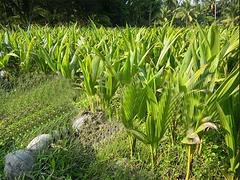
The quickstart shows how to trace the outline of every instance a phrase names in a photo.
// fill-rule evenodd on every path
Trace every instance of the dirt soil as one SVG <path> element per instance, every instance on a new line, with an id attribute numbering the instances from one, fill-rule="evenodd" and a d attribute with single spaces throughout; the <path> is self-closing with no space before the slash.
<path id="1" fill-rule="evenodd" d="M 107 120 L 107 118 L 106 114 L 102 111 L 98 111 L 93 113 L 88 111 L 86 111 L 80 116 L 87 115 L 87 119 L 84 121 L 82 126 L 81 127 L 81 132 L 78 133 L 80 141 L 83 145 L 95 145 L 103 141 L 113 137 L 116 133 L 123 130 L 123 127 L 121 123 L 110 121 Z"/>

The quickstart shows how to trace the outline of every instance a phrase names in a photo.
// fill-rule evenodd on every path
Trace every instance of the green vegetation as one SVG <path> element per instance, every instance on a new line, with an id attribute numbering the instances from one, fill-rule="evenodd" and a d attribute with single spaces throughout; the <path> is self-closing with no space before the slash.
<path id="1" fill-rule="evenodd" d="M 26 25 L 35 23 L 43 25 L 47 24 L 51 25 L 62 24 L 62 23 L 66 24 L 78 21 L 81 25 L 85 25 L 89 23 L 89 19 L 93 20 L 95 23 L 110 27 L 115 26 L 125 26 L 126 23 L 133 26 L 151 26 L 155 24 L 163 26 L 164 22 L 171 21 L 174 16 L 174 24 L 181 26 L 187 26 L 192 24 L 196 21 L 201 24 L 207 25 L 212 23 L 217 20 L 220 23 L 225 25 L 234 24 L 239 24 L 239 14 L 240 12 L 238 0 L 33 0 L 2 0 L 0 6 L 0 23 L 10 26 L 17 24 L 26 27 Z"/>
<path id="2" fill-rule="evenodd" d="M 29 26 L 27 30 L 17 27 L 13 29 L 4 28 L 0 30 L 0 50 L 1 89 L 0 94 L 2 107 L 0 111 L 0 131 L 1 155 L 23 147 L 34 137 L 38 134 L 52 131 L 63 126 L 70 126 L 71 119 L 77 114 L 78 108 L 92 112 L 94 117 L 79 135 L 73 133 L 56 144 L 45 154 L 39 155 L 37 164 L 32 173 L 32 178 L 42 179 L 49 178 L 72 179 L 80 178 L 85 179 L 140 179 L 176 178 L 181 179 L 220 179 L 224 178 L 238 179 L 240 170 L 240 152 L 239 93 L 239 28 L 232 25 L 224 29 L 215 23 L 210 26 L 203 27 L 198 24 L 183 28 L 175 27 L 171 23 L 165 23 L 162 27 L 142 28 L 98 28 L 92 23 L 92 28 L 79 28 L 77 24 L 68 27 L 62 26 L 52 27 Z M 3 167 L 3 158 L 1 158 L 0 166 Z M 93 143 L 94 138 L 99 140 Z M 43 73 L 47 75 L 34 75 Z"/>
<path id="3" fill-rule="evenodd" d="M 58 77 L 50 76 L 29 74 L 21 77 L 15 83 L 14 90 L 8 91 L 1 91 L 0 96 L 1 101 L 0 118 L 0 147 L 1 153 L 0 166 L 2 170 L 4 166 L 4 161 L 3 157 L 8 153 L 18 149 L 23 148 L 36 136 L 42 133 L 48 133 L 52 129 L 60 129 L 64 126 L 68 126 L 69 120 L 77 114 L 77 108 L 75 107 L 72 99 L 75 93 L 68 81 Z M 2 171 L 0 177 L 4 176 Z"/>

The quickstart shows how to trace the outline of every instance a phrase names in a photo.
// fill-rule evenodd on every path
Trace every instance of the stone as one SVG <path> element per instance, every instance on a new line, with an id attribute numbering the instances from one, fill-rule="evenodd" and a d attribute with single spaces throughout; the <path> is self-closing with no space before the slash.
<path id="1" fill-rule="evenodd" d="M 8 179 L 14 179 L 22 175 L 26 174 L 32 170 L 34 166 L 35 160 L 34 153 L 31 151 L 24 149 L 20 150 L 18 150 L 14 152 L 10 153 L 5 156 L 5 163 L 4 172 Z"/>
<path id="2" fill-rule="evenodd" d="M 84 124 L 85 120 L 86 122 L 87 120 L 89 116 L 90 115 L 83 115 L 73 121 L 72 123 L 72 127 L 75 131 L 80 132 L 83 124 Z"/>
<path id="3" fill-rule="evenodd" d="M 61 134 L 58 130 L 54 130 L 52 133 L 52 135 L 54 142 L 55 142 L 61 139 Z"/>
<path id="4" fill-rule="evenodd" d="M 68 128 L 64 128 L 61 130 L 61 134 L 63 138 L 64 137 L 70 134 L 70 132 Z"/>
<path id="5" fill-rule="evenodd" d="M 28 144 L 27 149 L 33 151 L 42 151 L 48 149 L 49 145 L 53 142 L 53 138 L 52 135 L 48 134 L 42 134 L 36 137 Z"/>
<path id="6" fill-rule="evenodd" d="M 6 76 L 7 72 L 3 70 L 1 70 L 0 73 L 0 77 L 2 78 Z"/>

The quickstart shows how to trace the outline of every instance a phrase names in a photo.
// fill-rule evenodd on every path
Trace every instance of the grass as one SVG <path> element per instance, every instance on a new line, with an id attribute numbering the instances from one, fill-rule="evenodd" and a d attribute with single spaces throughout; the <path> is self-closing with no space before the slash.
<path id="1" fill-rule="evenodd" d="M 15 150 L 23 148 L 37 135 L 45 133 L 51 133 L 51 131 L 60 127 L 68 125 L 73 116 L 74 116 L 78 113 L 77 108 L 74 104 L 73 98 L 76 93 L 68 81 L 63 79 L 64 78 L 42 75 L 25 75 L 18 79 L 13 88 L 8 91 L 4 90 L 1 91 L 1 98 L 0 121 L 0 147 L 1 151 L 0 166 L 3 170 L 4 163 L 3 161 L 6 154 Z M 0 176 L 2 178 L 2 171 Z"/>
<path id="2" fill-rule="evenodd" d="M 39 156 L 37 167 L 33 173 L 33 177 L 39 179 L 77 179 L 138 179 L 183 179 L 185 175 L 184 172 L 186 159 L 185 154 L 185 148 L 181 145 L 173 146 L 164 142 L 160 148 L 161 157 L 157 160 L 157 164 L 154 174 L 151 170 L 151 166 L 149 166 L 150 158 L 148 155 L 148 150 L 145 146 L 138 142 L 138 153 L 135 159 L 130 159 L 130 153 L 126 145 L 127 133 L 120 133 L 116 134 L 113 140 L 107 140 L 96 146 L 82 146 L 80 141 L 72 137 L 65 139 L 57 144 L 47 153 Z M 219 159 L 220 153 L 223 158 L 222 154 L 215 146 L 214 150 L 205 145 L 203 148 L 202 156 L 197 158 L 194 164 L 193 178 L 198 179 L 224 179 L 225 163 L 227 162 L 224 158 Z"/>

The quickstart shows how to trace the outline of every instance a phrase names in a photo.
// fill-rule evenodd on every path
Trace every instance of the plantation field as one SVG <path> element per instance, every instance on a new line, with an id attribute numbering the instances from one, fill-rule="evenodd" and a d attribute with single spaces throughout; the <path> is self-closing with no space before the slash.
<path id="1" fill-rule="evenodd" d="M 205 27 L 197 25 L 185 28 L 177 28 L 168 23 L 161 27 L 141 28 L 128 27 L 124 28 L 98 28 L 93 23 L 91 27 L 67 26 L 45 27 L 35 26 L 30 26 L 26 29 L 22 29 L 16 26 L 12 29 L 0 28 L 0 132 L 0 179 L 6 178 L 3 171 L 4 167 L 4 157 L 9 153 L 26 147 L 31 140 L 38 135 L 67 127 L 72 132 L 61 140 L 51 145 L 48 151 L 38 154 L 36 163 L 32 171 L 24 175 L 24 179 L 178 179 L 238 179 L 240 175 L 240 151 L 239 50 L 239 27 L 232 26 L 225 28 L 215 24 Z M 72 120 L 82 114 L 88 114 L 91 119 L 84 124 L 80 133 L 75 133 L 71 126 Z"/>

